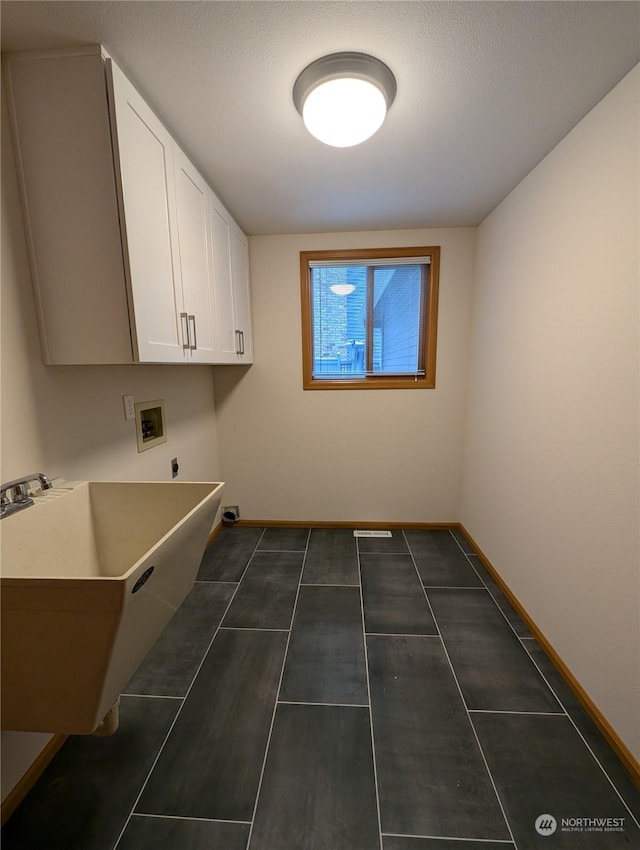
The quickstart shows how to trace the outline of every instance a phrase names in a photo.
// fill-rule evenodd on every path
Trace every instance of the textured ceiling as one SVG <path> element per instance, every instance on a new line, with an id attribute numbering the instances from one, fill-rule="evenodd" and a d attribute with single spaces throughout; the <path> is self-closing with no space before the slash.
<path id="1" fill-rule="evenodd" d="M 102 43 L 140 90 L 249 234 L 470 225 L 477 224 L 640 59 L 640 4 L 635 2 L 346 2 L 111 2 L 2 2 L 0 7 L 3 51 Z M 290 96 L 296 76 L 308 63 L 325 54 L 346 49 L 370 53 L 385 61 L 396 75 L 399 92 L 380 132 L 359 147 L 330 149 L 307 134 Z"/>

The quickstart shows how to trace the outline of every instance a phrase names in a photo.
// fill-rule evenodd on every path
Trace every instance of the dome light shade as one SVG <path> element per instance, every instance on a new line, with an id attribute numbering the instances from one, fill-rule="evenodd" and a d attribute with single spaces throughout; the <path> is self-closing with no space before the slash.
<path id="1" fill-rule="evenodd" d="M 343 78 L 326 81 L 318 86 L 308 95 L 303 108 L 303 120 L 310 133 L 324 143 L 338 147 L 349 147 L 360 143 L 374 134 L 383 123 L 386 113 L 386 103 L 382 92 L 375 86 L 363 80 L 350 78 Z"/>
<path id="2" fill-rule="evenodd" d="M 324 143 L 338 147 L 346 147 L 358 144 L 373 135 L 383 123 L 387 110 L 393 102 L 396 91 L 396 80 L 389 68 L 374 57 L 359 53 L 337 53 L 318 59 L 303 70 L 297 79 L 293 91 L 294 103 L 310 133 Z"/>

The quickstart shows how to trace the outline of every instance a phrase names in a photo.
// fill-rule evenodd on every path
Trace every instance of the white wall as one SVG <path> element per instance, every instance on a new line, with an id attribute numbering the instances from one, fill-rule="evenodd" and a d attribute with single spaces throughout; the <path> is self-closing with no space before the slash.
<path id="1" fill-rule="evenodd" d="M 471 289 L 476 229 L 451 229 L 251 237 L 250 252 L 255 352 L 256 363 L 241 378 L 236 368 L 216 369 L 215 387 L 223 479 L 229 482 L 224 502 L 240 505 L 241 518 L 258 520 L 327 521 L 456 521 L 459 511 L 463 417 L 466 388 Z M 441 257 L 436 390 L 303 390 L 299 251 L 349 247 L 386 247 L 441 245 Z"/>
<path id="2" fill-rule="evenodd" d="M 640 681 L 638 303 L 639 263 L 639 72 L 637 67 L 593 110 L 499 206 L 479 227 L 465 463 L 461 520 L 609 722 L 636 757 L 640 757 Z"/>
<path id="3" fill-rule="evenodd" d="M 45 367 L 42 363 L 8 122 L 3 112 L 2 129 L 2 285 L 1 364 L 2 392 L 0 444 L 1 478 L 2 482 L 37 470 L 69 479 L 123 480 L 170 479 L 170 458 L 177 456 L 180 464 L 179 480 L 219 480 L 218 450 L 211 368 L 202 367 Z M 133 422 L 124 420 L 122 394 L 133 394 L 136 402 L 164 398 L 168 442 L 143 453 L 138 454 Z M 49 737 L 3 732 L 2 798 L 8 793 Z"/>

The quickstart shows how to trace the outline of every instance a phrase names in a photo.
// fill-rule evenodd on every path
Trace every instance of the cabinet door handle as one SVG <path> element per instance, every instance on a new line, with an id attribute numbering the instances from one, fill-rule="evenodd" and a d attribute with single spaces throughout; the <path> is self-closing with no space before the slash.
<path id="1" fill-rule="evenodd" d="M 244 339 L 244 331 L 240 330 L 240 354 L 243 355 L 245 354 Z"/>
<path id="2" fill-rule="evenodd" d="M 188 347 L 192 350 L 197 350 L 196 320 L 194 313 L 192 315 L 188 315 L 188 325 L 192 322 L 193 332 L 193 343 Z"/>
<path id="3" fill-rule="evenodd" d="M 239 330 L 235 330 L 236 342 L 236 348 L 235 353 L 237 354 L 241 354 L 240 336 L 241 332 Z"/>
<path id="4" fill-rule="evenodd" d="M 189 329 L 189 325 L 188 314 L 185 312 L 181 312 L 180 317 L 181 321 L 183 338 L 183 342 L 182 346 L 183 350 L 188 350 L 192 347 L 190 346 Z"/>

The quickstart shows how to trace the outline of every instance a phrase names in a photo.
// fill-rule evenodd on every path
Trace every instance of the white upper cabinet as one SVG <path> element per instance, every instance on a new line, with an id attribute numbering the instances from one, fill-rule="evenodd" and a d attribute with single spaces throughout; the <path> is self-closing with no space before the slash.
<path id="1" fill-rule="evenodd" d="M 240 354 L 243 327 L 245 352 L 251 350 L 248 301 L 244 305 L 235 290 L 246 288 L 246 251 L 243 272 L 241 254 L 230 234 L 238 232 L 237 243 L 247 240 L 226 212 L 226 237 L 212 218 L 211 189 L 116 64 L 98 46 L 80 50 L 8 55 L 5 63 L 9 101 L 44 358 L 50 364 L 133 363 L 207 363 L 252 362 Z M 219 250 L 227 254 L 226 270 L 217 271 Z"/>
<path id="2" fill-rule="evenodd" d="M 19 54 L 6 56 L 4 71 L 14 142 L 17 174 L 22 196 L 26 234 L 44 361 L 53 364 L 131 363 L 133 359 L 121 236 L 103 61 L 98 50 L 79 54 Z"/>
<path id="3" fill-rule="evenodd" d="M 249 283 L 248 246 L 246 238 L 217 197 L 211 192 L 209 196 L 215 301 L 215 320 L 217 335 L 217 362 L 249 364 L 253 362 L 253 354 Z"/>

